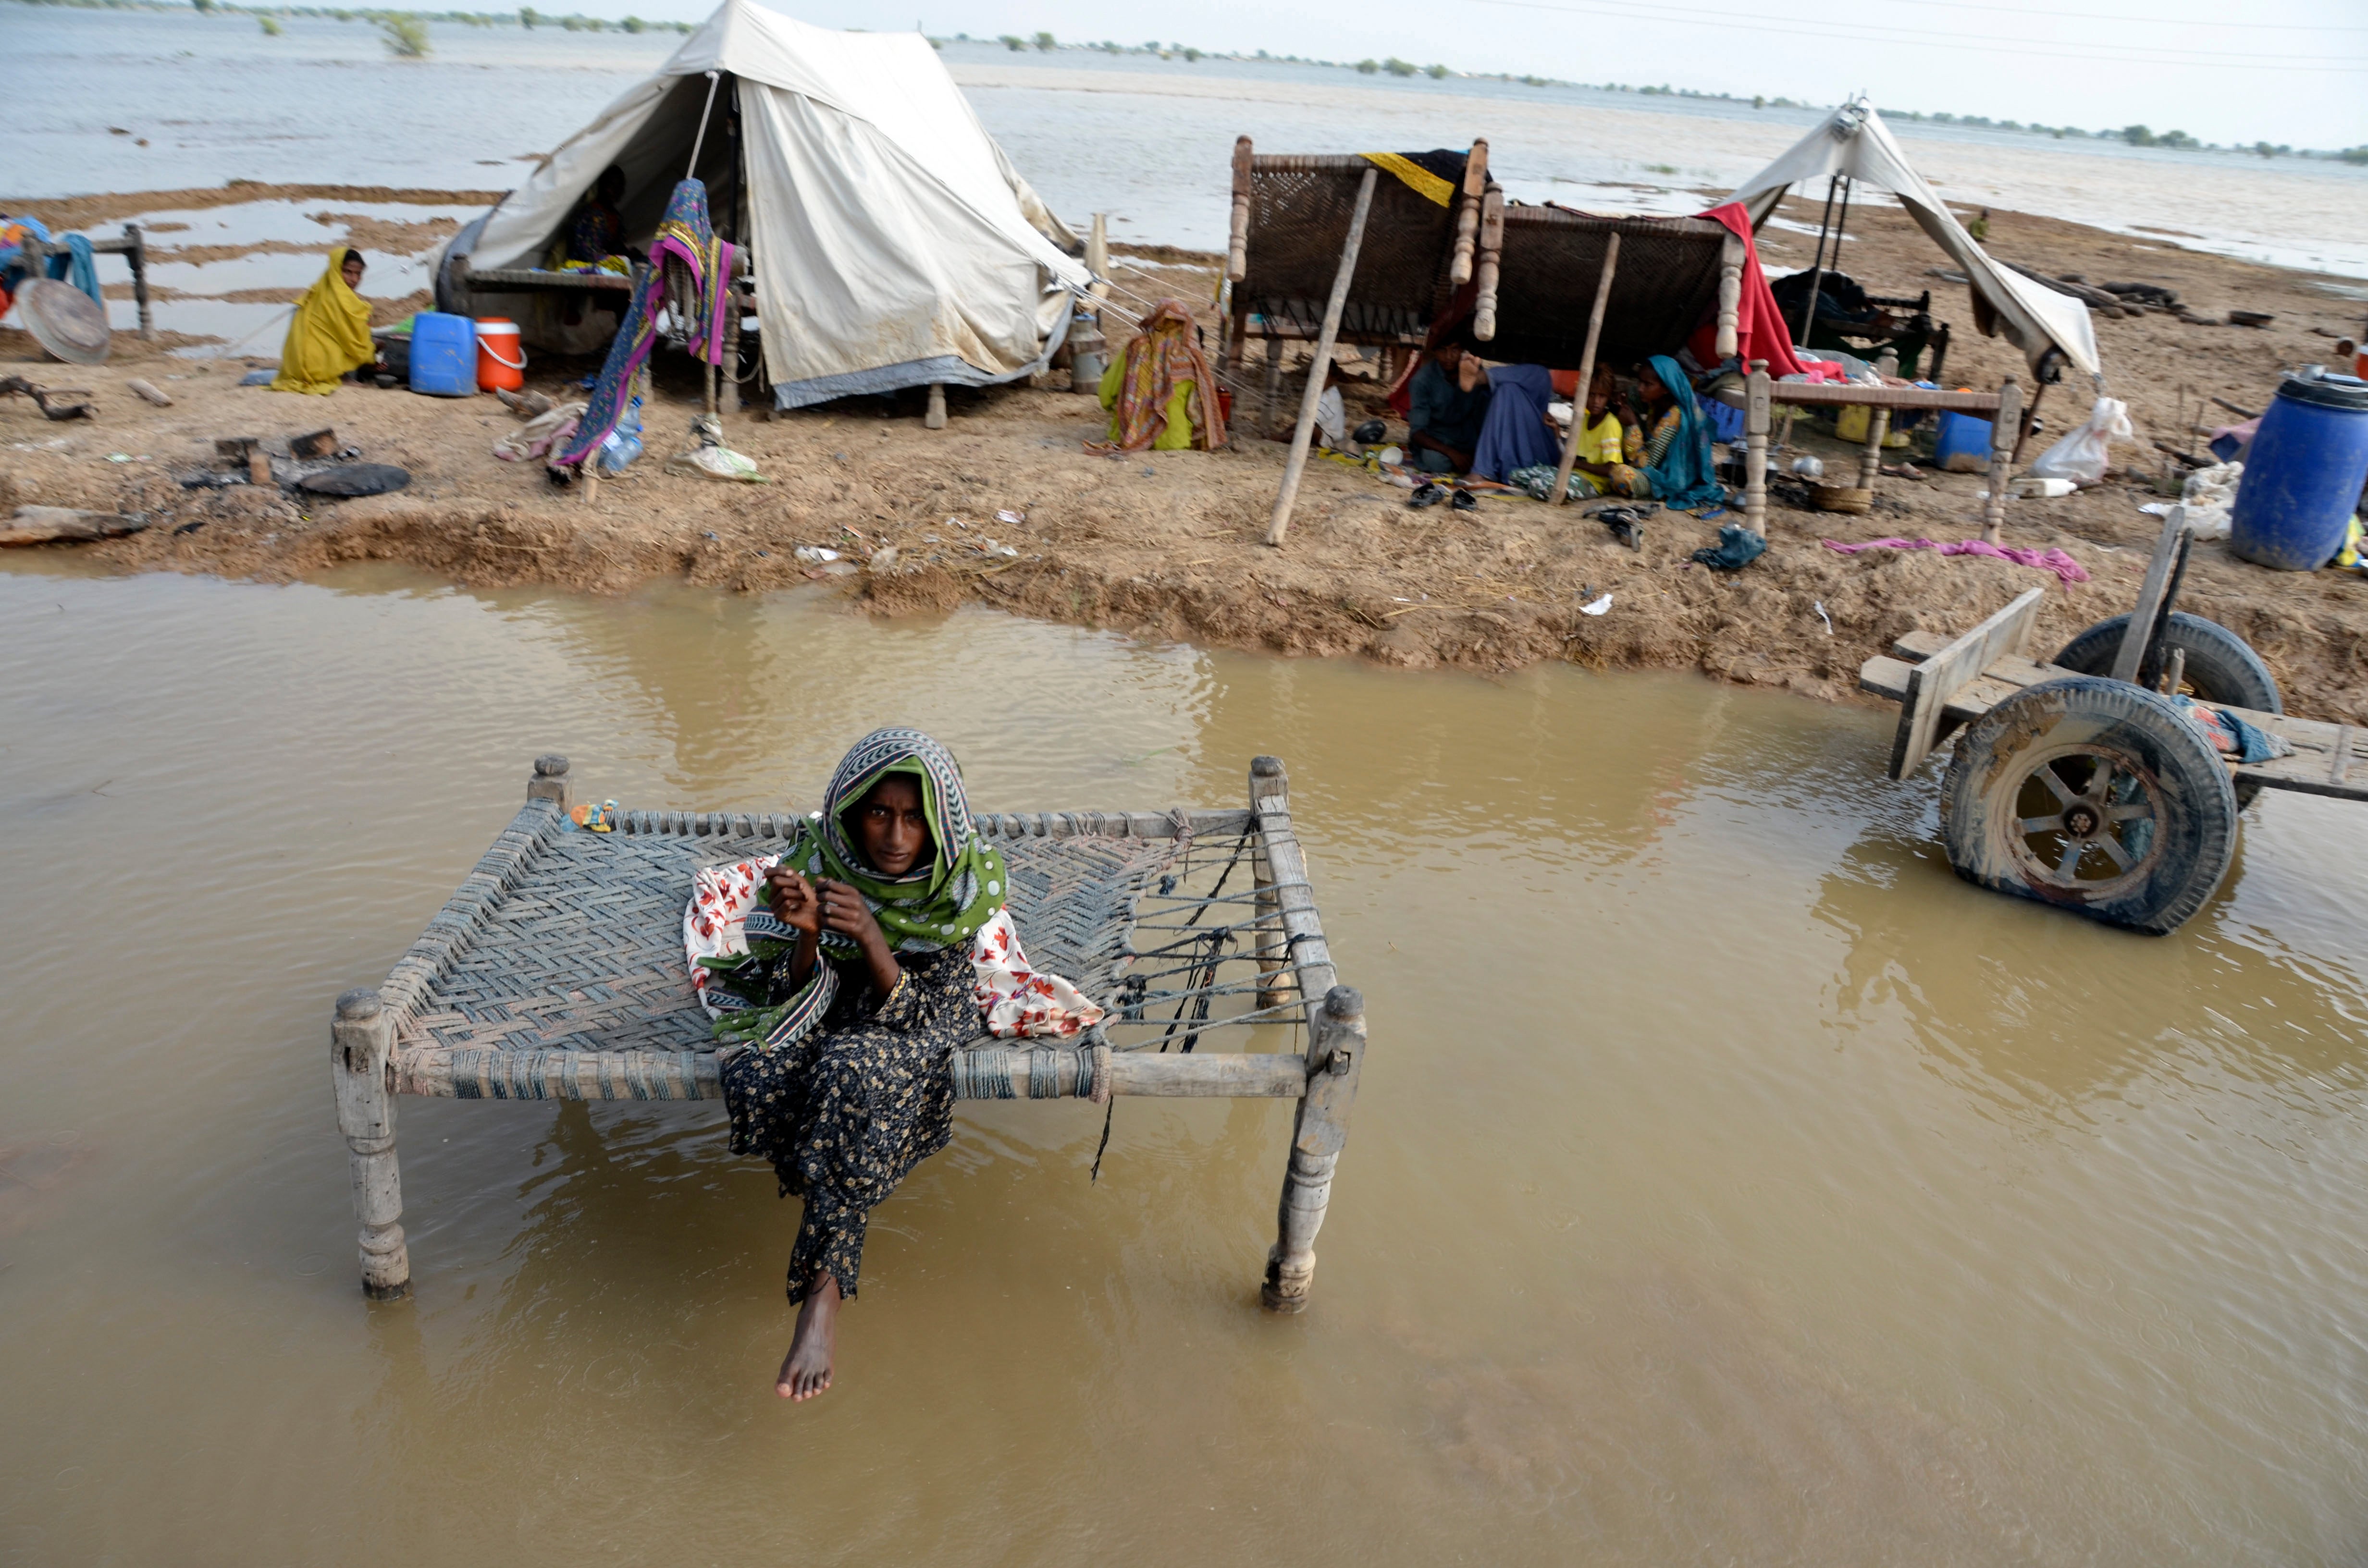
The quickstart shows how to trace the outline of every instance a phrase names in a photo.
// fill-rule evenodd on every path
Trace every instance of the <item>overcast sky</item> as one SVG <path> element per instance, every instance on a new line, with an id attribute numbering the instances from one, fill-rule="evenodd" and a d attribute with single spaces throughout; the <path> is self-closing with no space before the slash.
<path id="1" fill-rule="evenodd" d="M 820 25 L 882 28 L 920 25 L 935 35 L 1053 32 L 1064 40 L 1160 39 L 1202 48 L 1346 60 L 1393 55 L 1471 71 L 1526 73 L 1576 81 L 1651 84 L 1830 103 L 1864 89 L 1882 106 L 2098 128 L 2138 122 L 2223 142 L 2261 140 L 2328 149 L 2368 142 L 2368 7 L 2359 0 L 1884 0 L 1881 4 L 1767 6 L 1729 0 L 1371 0 L 1323 8 L 1277 5 L 1269 0 L 1207 0 L 1191 7 L 1101 0 L 886 0 L 916 14 L 891 13 L 874 0 L 764 0 L 775 8 Z M 709 0 L 580 0 L 586 11 L 694 19 L 712 9 Z"/>

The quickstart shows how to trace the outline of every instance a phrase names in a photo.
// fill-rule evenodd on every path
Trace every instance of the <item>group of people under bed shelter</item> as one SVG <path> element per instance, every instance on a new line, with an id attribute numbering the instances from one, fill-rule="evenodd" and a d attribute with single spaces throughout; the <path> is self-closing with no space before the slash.
<path id="1" fill-rule="evenodd" d="M 1531 364 L 1498 364 L 1485 359 L 1466 330 L 1453 327 L 1437 334 L 1391 394 L 1391 404 L 1408 423 L 1407 462 L 1429 476 L 1463 475 L 1549 498 L 1568 426 L 1551 410 L 1568 404 L 1580 428 L 1569 491 L 1572 499 L 1606 496 L 1656 500 L 1677 509 L 1715 505 L 1724 499 L 1711 450 L 1717 425 L 1699 396 L 1736 367 L 1700 362 L 1691 344 L 1674 355 L 1653 355 L 1622 376 L 1610 365 L 1598 365 L 1581 401 L 1577 372 Z"/>

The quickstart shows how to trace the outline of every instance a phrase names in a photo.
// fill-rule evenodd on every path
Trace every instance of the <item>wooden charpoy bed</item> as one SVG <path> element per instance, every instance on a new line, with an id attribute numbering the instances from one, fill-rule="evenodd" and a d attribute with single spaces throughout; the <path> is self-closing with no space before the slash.
<path id="1" fill-rule="evenodd" d="M 1361 998 L 1337 977 L 1292 819 L 1283 764 L 1263 756 L 1252 762 L 1247 809 L 984 814 L 977 821 L 1009 867 L 1010 905 L 1036 964 L 1071 978 L 1110 1016 L 1087 1033 L 1057 1042 L 980 1039 L 951 1058 L 959 1098 L 1269 1097 L 1298 1100 L 1262 1299 L 1274 1311 L 1304 1309 L 1367 1037 Z M 394 1102 L 403 1094 L 479 1100 L 627 1099 L 723 1102 L 710 1022 L 692 996 L 680 930 L 694 869 L 780 850 L 797 818 L 743 812 L 624 811 L 616 832 L 586 832 L 571 821 L 569 763 L 548 756 L 536 761 L 524 807 L 379 987 L 347 992 L 336 1001 L 330 1050 L 339 1126 L 348 1144 L 364 1290 L 376 1300 L 408 1295 L 411 1271 L 402 1225 Z"/>

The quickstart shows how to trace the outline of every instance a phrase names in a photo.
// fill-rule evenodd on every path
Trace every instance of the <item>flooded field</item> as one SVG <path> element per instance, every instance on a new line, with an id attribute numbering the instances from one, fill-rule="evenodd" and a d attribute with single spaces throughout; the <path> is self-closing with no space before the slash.
<path id="1" fill-rule="evenodd" d="M 1670 678 L 1542 670 L 1503 683 L 1203 653 L 974 612 L 880 626 L 818 597 L 726 597 L 675 587 L 615 600 L 455 591 L 380 573 L 280 588 L 164 575 L 111 580 L 38 559 L 0 576 L 0 1554 L 34 1563 L 687 1561 L 1514 1562 L 2344 1562 L 2362 1551 L 2368 1205 L 2362 819 L 2333 803 L 2274 795 L 2256 809 L 2223 895 L 2174 937 L 2135 938 L 1960 885 L 1934 847 L 1930 784 L 1882 781 L 1886 717 Z M 780 1291 L 796 1213 L 761 1165 L 727 1156 L 713 1108 L 403 1101 L 400 1131 L 416 1301 L 365 1304 L 324 1062 L 330 999 L 382 974 L 515 810 L 532 754 L 566 751 L 581 789 L 645 805 L 805 806 L 850 738 L 897 719 L 934 730 L 962 756 L 982 810 L 1233 803 L 1253 753 L 1282 754 L 1343 976 L 1366 993 L 1373 1043 L 1305 1317 L 1257 1308 L 1287 1130 L 1279 1103 L 1122 1102 L 1098 1185 L 1088 1105 L 965 1104 L 954 1140 L 878 1212 L 833 1392 L 794 1409 L 769 1392 L 791 1322 Z"/>

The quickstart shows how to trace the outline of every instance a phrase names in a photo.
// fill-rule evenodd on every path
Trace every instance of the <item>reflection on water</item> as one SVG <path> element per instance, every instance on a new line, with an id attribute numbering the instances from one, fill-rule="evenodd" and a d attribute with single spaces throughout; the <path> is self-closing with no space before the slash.
<path id="1" fill-rule="evenodd" d="M 1501 683 L 1154 646 L 977 612 L 881 626 L 805 594 L 757 601 L 664 587 L 622 601 L 450 591 L 382 572 L 279 589 L 165 576 L 103 580 L 38 556 L 0 581 L 0 831 L 12 897 L 0 902 L 0 1548 L 36 1562 L 167 1562 L 203 1539 L 225 1560 L 575 1561 L 595 1541 L 630 1557 L 1207 1562 L 1285 1552 L 1316 1562 L 2305 1562 L 2353 1560 L 2362 1536 L 2363 1277 L 2362 840 L 2340 805 L 2273 796 L 2254 810 L 2231 886 L 2180 934 L 2137 939 L 1960 884 L 1932 845 L 1931 786 L 1882 780 L 1887 718 L 1672 678 L 1540 670 Z M 1252 754 L 1283 754 L 1343 976 L 1367 992 L 1374 1050 L 1305 1318 L 1257 1310 L 1288 1114 L 1258 1102 L 1121 1104 L 1100 1183 L 1087 1180 L 1101 1120 L 1088 1105 L 966 1104 L 954 1139 L 878 1213 L 837 1389 L 796 1411 L 768 1393 L 790 1320 L 780 1290 L 795 1215 L 763 1166 L 726 1155 L 712 1107 L 403 1102 L 400 1132 L 418 1300 L 371 1310 L 356 1291 L 343 1153 L 321 1075 L 329 998 L 381 974 L 513 812 L 531 754 L 566 750 L 584 790 L 635 801 L 770 810 L 808 801 L 850 738 L 897 719 L 948 739 L 985 810 L 1233 802 Z"/>

